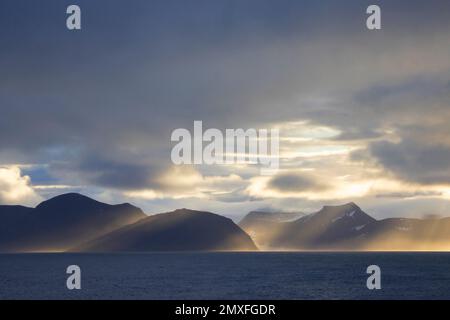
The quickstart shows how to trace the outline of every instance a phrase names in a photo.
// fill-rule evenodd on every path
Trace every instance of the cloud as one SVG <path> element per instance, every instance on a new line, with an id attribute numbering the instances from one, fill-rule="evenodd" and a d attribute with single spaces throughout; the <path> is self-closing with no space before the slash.
<path id="1" fill-rule="evenodd" d="M 218 176 L 202 174 L 192 166 L 176 166 L 174 165 L 159 173 L 152 182 L 153 187 L 131 190 L 125 190 L 126 194 L 131 197 L 150 199 L 162 199 L 166 198 L 183 199 L 188 198 L 207 199 L 211 199 L 222 202 L 235 202 L 252 200 L 252 198 L 247 196 L 243 191 L 248 183 L 239 175 L 233 174 Z"/>
<path id="2" fill-rule="evenodd" d="M 0 204 L 15 204 L 30 205 L 32 206 L 37 204 L 41 199 L 36 193 L 33 189 L 31 185 L 30 177 L 21 175 L 21 171 L 19 167 L 15 166 L 11 166 L 7 167 L 0 167 Z"/>
<path id="3" fill-rule="evenodd" d="M 260 201 L 264 200 L 264 198 L 250 195 L 246 192 L 246 186 L 245 186 L 226 192 L 218 192 L 210 194 L 211 198 L 217 201 L 227 203 L 242 203 L 247 202 Z"/>
<path id="4" fill-rule="evenodd" d="M 224 201 L 248 208 L 248 202 L 266 201 L 257 206 L 271 205 L 275 198 L 288 199 L 281 204 L 288 207 L 297 198 L 296 205 L 308 207 L 346 197 L 364 199 L 384 192 L 373 191 L 372 185 L 379 178 L 422 184 L 449 183 L 450 171 L 444 160 L 449 159 L 450 87 L 450 4 L 443 0 L 424 4 L 418 1 L 382 1 L 384 28 L 378 32 L 368 32 L 364 25 L 365 8 L 358 1 L 271 1 L 259 0 L 223 2 L 202 1 L 197 6 L 178 0 L 169 5 L 163 1 L 137 1 L 132 7 L 113 2 L 106 6 L 92 1 L 82 4 L 90 16 L 88 32 L 70 34 L 58 26 L 60 18 L 57 10 L 46 8 L 52 4 L 35 4 L 40 10 L 20 10 L 10 1 L 0 13 L 2 46 L 0 58 L 0 163 L 38 164 L 44 170 L 24 172 L 41 185 L 76 187 L 80 191 L 114 194 L 133 195 L 158 204 L 154 207 L 175 206 L 174 201 L 202 206 L 221 206 Z M 170 133 L 177 128 L 192 128 L 193 120 L 201 120 L 209 128 L 268 128 L 282 123 L 286 139 L 281 141 L 282 169 L 287 174 L 264 180 L 251 168 L 211 166 L 173 169 L 170 160 Z M 385 192 L 401 192 L 405 186 L 399 183 Z M 308 168 L 314 173 L 293 172 Z M 37 42 L 42 50 L 35 51 Z"/>
<path id="5" fill-rule="evenodd" d="M 376 195 L 377 198 L 407 198 L 426 197 L 438 197 L 443 195 L 443 193 L 438 191 L 415 191 L 413 192 L 399 192 L 381 193 Z"/>
<path id="6" fill-rule="evenodd" d="M 119 189 L 140 189 L 152 187 L 156 175 L 158 171 L 153 167 L 149 165 L 144 165 L 115 161 L 107 161 L 101 160 L 99 161 L 90 161 L 81 163 L 79 170 L 84 176 L 87 182 L 93 185 Z"/>
<path id="7" fill-rule="evenodd" d="M 303 174 L 282 174 L 274 177 L 268 182 L 269 187 L 282 192 L 294 192 L 317 191 L 323 191 L 329 188 L 327 185 L 312 178 L 314 177 Z"/>
<path id="8" fill-rule="evenodd" d="M 153 187 L 155 183 L 155 179 L 165 167 L 162 165 L 155 165 L 139 162 L 139 159 L 127 159 L 119 156 L 113 157 L 106 155 L 101 156 L 94 153 L 88 153 L 77 157 L 73 157 L 71 160 L 57 161 L 52 162 L 45 168 L 52 179 L 47 181 L 51 184 L 55 184 L 55 182 L 65 181 L 72 185 L 86 185 L 123 190 L 146 188 Z"/>
<path id="9" fill-rule="evenodd" d="M 370 152 L 378 161 L 383 167 L 392 172 L 400 178 L 404 180 L 426 184 L 450 184 L 450 147 L 443 145 L 431 144 L 422 144 L 416 140 L 406 139 L 398 143 L 383 141 L 374 143 L 370 145 Z"/>

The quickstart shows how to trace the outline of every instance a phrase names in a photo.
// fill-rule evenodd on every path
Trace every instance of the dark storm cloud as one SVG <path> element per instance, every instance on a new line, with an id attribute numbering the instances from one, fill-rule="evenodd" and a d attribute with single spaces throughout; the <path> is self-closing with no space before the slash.
<path id="1" fill-rule="evenodd" d="M 355 95 L 355 100 L 361 105 L 370 105 L 373 107 L 377 106 L 381 107 L 387 99 L 392 98 L 401 97 L 405 95 L 412 95 L 422 100 L 429 98 L 430 97 L 447 95 L 450 89 L 450 84 L 448 77 L 441 79 L 437 77 L 427 77 L 427 75 L 420 75 L 415 77 L 409 78 L 397 83 L 389 83 L 381 82 L 363 90 Z"/>
<path id="2" fill-rule="evenodd" d="M 255 127 L 269 123 L 305 119 L 342 130 L 340 139 L 365 139 L 381 136 L 380 128 L 415 114 L 426 118 L 424 105 L 436 115 L 448 106 L 443 89 L 449 78 L 439 75 L 448 73 L 450 4 L 446 1 L 382 1 L 384 30 L 370 34 L 365 28 L 365 8 L 371 3 L 363 1 L 195 1 L 134 1 L 125 5 L 125 1 L 78 1 L 82 8 L 83 28 L 81 32 L 70 32 L 65 29 L 65 9 L 69 1 L 15 1 L 0 2 L 0 71 L 0 162 L 49 164 L 49 183 L 77 181 L 111 188 L 126 189 L 157 187 L 155 178 L 170 161 L 170 133 L 175 127 L 191 128 L 194 120 L 203 120 L 206 126 L 220 128 Z M 382 164 L 404 176 L 398 160 L 402 159 L 387 142 L 372 149 Z M 284 189 L 307 187 L 308 183 L 297 176 L 293 181 L 280 178 L 274 186 Z M 439 159 L 423 161 L 419 155 L 411 167 L 417 170 L 418 164 L 434 167 Z M 403 156 L 421 149 L 405 146 Z M 41 181 L 47 175 L 40 173 L 37 178 Z"/>
<path id="3" fill-rule="evenodd" d="M 292 173 L 294 174 L 284 174 L 273 177 L 269 182 L 268 186 L 278 191 L 287 192 L 293 192 L 316 191 L 322 191 L 327 190 L 328 186 L 324 184 L 317 181 L 312 177 L 305 175 L 298 174 Z"/>
<path id="4" fill-rule="evenodd" d="M 352 153 L 351 160 L 369 163 L 377 163 L 402 180 L 422 184 L 450 184 L 450 129 L 450 81 L 448 75 L 439 74 L 433 77 L 429 75 L 414 77 L 391 85 L 379 84 L 368 88 L 357 94 L 355 99 L 362 106 L 368 108 L 367 114 L 373 115 L 373 120 L 366 120 L 365 124 L 372 124 L 374 128 L 387 129 L 391 131 L 391 140 L 378 139 L 378 141 L 369 143 L 368 150 L 359 150 Z M 378 130 L 378 137 L 382 138 L 386 134 L 384 130 Z M 392 134 L 395 138 L 396 142 L 392 142 Z M 375 127 L 374 122 L 379 122 Z"/>
<path id="5" fill-rule="evenodd" d="M 112 162 L 96 159 L 92 159 L 81 164 L 79 168 L 86 176 L 86 178 L 91 184 L 106 187 L 124 189 L 138 189 L 151 187 L 155 172 L 152 171 L 150 166 L 134 165 L 127 163 Z"/>
<path id="6" fill-rule="evenodd" d="M 378 142 L 371 145 L 370 150 L 371 154 L 387 169 L 391 171 L 403 180 L 427 184 L 450 184 L 450 147 L 444 145 L 422 144 L 418 141 L 406 139 L 399 143 L 383 142 Z"/>
<path id="7" fill-rule="evenodd" d="M 97 158 L 92 157 L 88 158 L 83 158 L 78 161 L 60 162 L 52 163 L 47 170 L 52 174 L 65 180 L 69 180 L 76 184 L 81 184 L 86 183 L 90 185 L 123 190 L 152 189 L 158 189 L 163 188 L 158 181 L 159 176 L 168 168 L 162 165 L 142 164 L 130 162 L 121 162 L 117 159 Z"/>

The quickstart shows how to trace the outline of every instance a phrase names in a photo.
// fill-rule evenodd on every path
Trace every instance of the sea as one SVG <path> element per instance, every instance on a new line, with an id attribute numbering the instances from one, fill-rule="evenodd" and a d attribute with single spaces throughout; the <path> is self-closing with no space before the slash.
<path id="1" fill-rule="evenodd" d="M 138 253 L 96 254 L 53 253 L 37 254 L 0 254 L 0 299 L 152 299 L 165 300 L 230 299 L 237 300 L 264 299 L 288 300 L 355 299 L 359 300 L 386 299 L 450 299 L 450 253 L 396 253 L 290 252 L 254 252 L 250 253 Z M 66 285 L 69 276 L 66 272 L 69 265 L 78 265 L 81 271 L 81 289 L 69 290 Z M 379 265 L 381 289 L 368 290 L 366 283 L 369 275 L 366 268 L 371 265 Z"/>

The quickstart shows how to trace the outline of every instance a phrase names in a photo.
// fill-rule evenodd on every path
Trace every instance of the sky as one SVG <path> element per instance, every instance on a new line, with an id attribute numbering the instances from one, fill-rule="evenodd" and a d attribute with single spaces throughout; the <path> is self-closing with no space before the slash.
<path id="1" fill-rule="evenodd" d="M 237 219 L 252 209 L 312 212 L 326 205 L 354 202 L 375 218 L 450 215 L 450 3 L 446 0 L 418 1 L 343 1 L 257 0 L 71 1 L 49 0 L 41 1 L 5 0 L 0 2 L 0 203 L 34 206 L 41 201 L 65 192 L 78 192 L 109 203 L 131 202 L 150 214 L 184 208 L 212 211 Z M 242 165 L 173 165 L 169 155 L 174 144 L 170 140 L 171 132 L 178 127 L 192 130 L 194 120 L 202 120 L 204 128 L 278 128 L 280 132 L 280 170 L 273 176 L 262 176 L 258 167 Z M 66 6 L 78 3 L 82 12 L 82 30 L 70 31 L 66 28 Z M 382 30 L 371 31 L 366 28 L 366 7 L 378 3 L 382 12 Z"/>

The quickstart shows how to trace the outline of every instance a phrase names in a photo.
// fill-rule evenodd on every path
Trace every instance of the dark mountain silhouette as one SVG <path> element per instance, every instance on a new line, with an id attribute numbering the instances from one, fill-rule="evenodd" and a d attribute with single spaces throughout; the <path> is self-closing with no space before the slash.
<path id="1" fill-rule="evenodd" d="M 61 195 L 43 202 L 34 208 L 19 206 L 0 206 L 0 252 L 69 251 L 105 252 L 120 251 L 238 251 L 258 250 L 256 246 L 264 250 L 445 250 L 450 251 L 450 218 L 438 218 L 416 219 L 394 218 L 376 220 L 366 213 L 353 203 L 337 206 L 326 206 L 315 213 L 303 216 L 299 213 L 263 212 L 259 211 L 251 212 L 237 225 L 230 219 L 208 212 L 181 209 L 151 216 L 145 215 L 140 209 L 129 204 L 109 205 L 75 193 Z"/>
<path id="2" fill-rule="evenodd" d="M 241 251 L 258 250 L 250 237 L 230 219 L 212 213 L 185 209 L 180 209 L 171 212 L 150 216 L 131 225 L 122 228 L 73 249 L 73 251 L 109 252 L 114 251 L 130 251 L 134 252 L 151 251 Z"/>
<path id="3" fill-rule="evenodd" d="M 0 230 L 0 251 L 57 251 L 66 250 L 81 243 L 126 225 L 137 221 L 147 216 L 139 209 L 129 204 L 109 205 L 75 193 L 61 195 L 43 202 L 33 209 L 19 206 L 0 206 L 0 219 L 2 223 Z"/>
<path id="4" fill-rule="evenodd" d="M 0 205 L 0 251 L 10 251 L 4 248 L 12 248 L 13 243 L 17 241 L 19 232 L 21 232 L 17 229 L 22 227 L 29 216 L 33 209 L 28 207 L 20 206 L 16 206 Z"/>
<path id="5" fill-rule="evenodd" d="M 8 227 L 11 223 L 15 223 L 26 217 L 33 209 L 32 208 L 16 205 L 0 205 L 0 215 L 1 219 L 0 230 L 7 229 Z"/>

